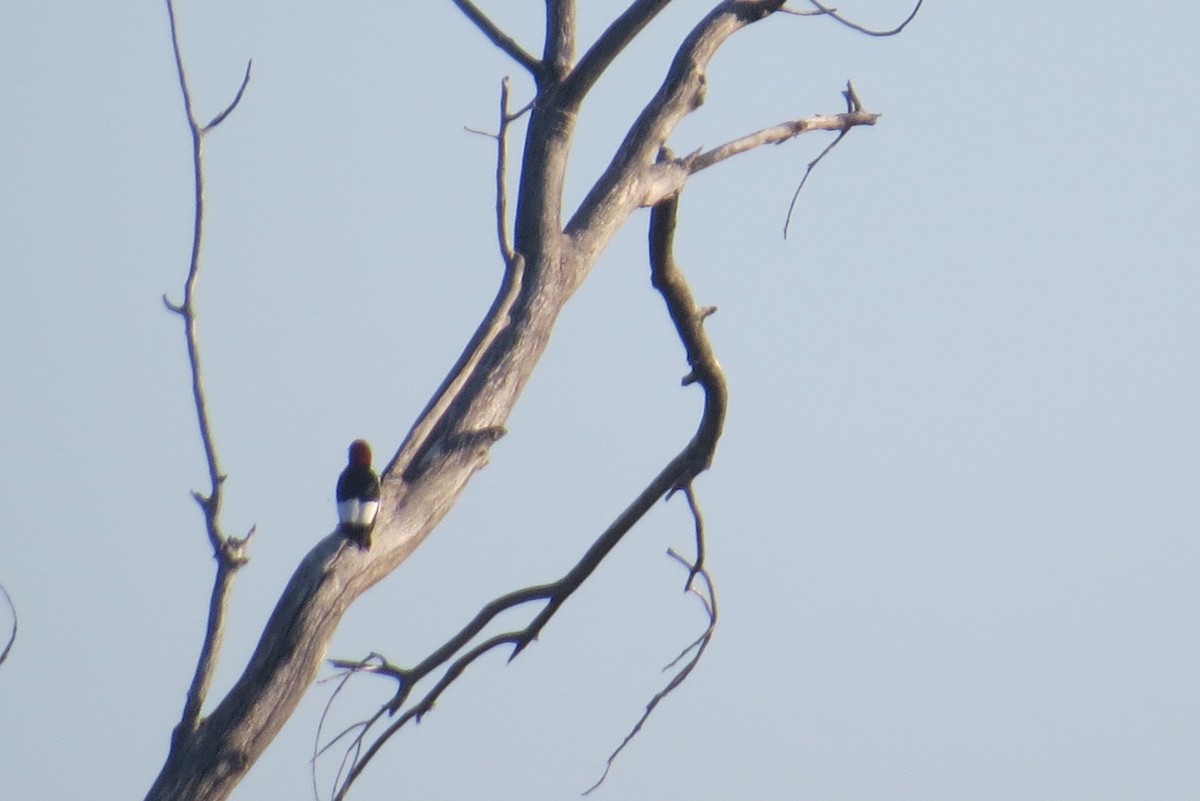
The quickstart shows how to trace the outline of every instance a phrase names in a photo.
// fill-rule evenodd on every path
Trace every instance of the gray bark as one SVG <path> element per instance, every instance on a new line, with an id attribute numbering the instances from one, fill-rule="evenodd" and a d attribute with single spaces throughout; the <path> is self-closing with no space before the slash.
<path id="1" fill-rule="evenodd" d="M 219 801 L 226 798 L 288 720 L 315 677 L 342 616 L 362 593 L 392 572 L 425 540 L 455 503 L 474 472 L 481 468 L 544 350 L 560 311 L 585 278 L 608 242 L 633 211 L 678 193 L 689 175 L 747 147 L 660 161 L 657 155 L 680 120 L 703 102 L 704 72 L 710 58 L 732 33 L 779 10 L 783 0 L 744 0 L 719 3 L 685 38 L 665 79 L 582 204 L 563 223 L 562 189 L 578 108 L 607 66 L 667 2 L 634 1 L 576 64 L 574 0 L 547 0 L 547 29 L 542 54 L 535 59 L 502 33 L 470 1 L 454 1 L 492 42 L 533 73 L 537 88 L 520 165 L 513 243 L 514 252 L 496 300 L 464 354 L 383 473 L 383 497 L 372 548 L 367 553 L 348 546 L 335 532 L 325 537 L 301 562 L 280 598 L 241 677 L 210 714 L 177 729 L 166 761 L 146 801 Z M 874 123 L 874 119 L 850 121 L 828 116 L 826 128 Z"/>

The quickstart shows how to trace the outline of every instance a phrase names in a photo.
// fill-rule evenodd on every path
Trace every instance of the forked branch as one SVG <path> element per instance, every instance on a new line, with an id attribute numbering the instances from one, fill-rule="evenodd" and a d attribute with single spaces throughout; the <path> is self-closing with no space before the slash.
<path id="1" fill-rule="evenodd" d="M 682 666 L 675 672 L 667 683 L 647 704 L 641 716 L 618 746 L 607 759 L 605 767 L 599 779 L 582 794 L 587 795 L 599 787 L 606 779 L 616 759 L 624 749 L 639 733 L 660 702 L 684 682 L 699 663 L 712 639 L 718 619 L 718 610 L 714 585 L 707 570 L 697 562 L 693 563 L 673 550 L 669 550 L 667 554 L 689 570 L 688 591 L 699 599 L 708 618 L 708 624 L 700 636 L 685 648 L 674 660 L 664 667 L 664 671 L 671 669 L 682 662 Z M 692 579 L 698 576 L 702 581 L 703 587 L 696 587 Z"/>
<path id="2" fill-rule="evenodd" d="M 780 144 L 804 133 L 815 131 L 836 131 L 842 134 L 857 126 L 874 126 L 881 115 L 860 109 L 830 116 L 818 116 L 787 121 L 736 139 L 696 155 L 689 163 L 689 171 L 694 174 L 729 158 L 758 147 L 766 145 Z"/>
<path id="3" fill-rule="evenodd" d="M 172 749 L 177 748 L 183 738 L 195 730 L 213 674 L 222 639 L 225 608 L 233 573 L 248 561 L 246 547 L 254 532 L 254 528 L 242 539 L 224 536 L 220 523 L 222 488 L 226 477 L 220 468 L 202 379 L 199 346 L 196 328 L 195 296 L 200 270 L 205 218 L 203 141 L 205 136 L 223 122 L 241 101 L 249 81 L 252 62 L 248 62 L 244 77 L 232 101 L 206 125 L 201 125 L 195 112 L 181 50 L 173 0 L 166 0 L 175 65 L 187 122 L 192 141 L 193 179 L 193 235 L 190 259 L 181 302 L 176 304 L 163 295 L 164 306 L 182 319 L 191 378 L 191 389 L 210 482 L 208 493 L 193 491 L 192 495 L 202 510 L 207 536 L 218 564 L 211 595 L 205 636 L 193 678 L 186 697 L 183 713 L 172 739 Z"/>
<path id="4" fill-rule="evenodd" d="M 783 230 L 784 239 L 788 235 L 793 212 L 797 201 L 802 190 L 813 170 L 843 139 L 853 126 L 847 125 L 841 128 L 837 136 L 811 161 L 806 165 L 806 169 L 791 199 L 785 219 Z M 862 109 L 862 104 L 851 82 L 847 80 L 847 88 L 842 92 L 847 104 L 847 112 L 839 117 L 849 117 L 865 114 Z M 878 114 L 866 116 L 878 118 Z M 867 124 L 875 124 L 873 119 Z"/>
<path id="5" fill-rule="evenodd" d="M 597 181 L 564 226 L 564 180 L 578 121 L 578 105 L 595 79 L 666 1 L 632 0 L 574 70 L 575 0 L 547 0 L 544 52 L 535 59 L 468 0 L 453 2 L 498 47 L 535 75 L 537 88 L 529 119 L 509 243 L 502 195 L 497 198 L 497 231 L 505 261 L 504 278 L 491 309 L 381 475 L 383 489 L 374 545 L 368 554 L 344 548 L 344 539 L 333 531 L 314 546 L 285 587 L 241 676 L 205 718 L 198 717 L 213 659 L 203 656 L 168 758 L 147 796 L 148 801 L 222 801 L 277 734 L 317 674 L 337 626 L 353 602 L 407 559 L 452 508 L 474 473 L 482 467 L 546 347 L 561 309 L 589 274 L 606 245 L 639 206 L 653 206 L 651 245 L 668 255 L 677 195 L 693 172 L 751 147 L 796 135 L 793 127 L 728 144 L 725 149 L 672 159 L 658 155 L 680 121 L 703 103 L 708 62 L 729 35 L 782 9 L 783 0 L 721 0 L 685 36 L 659 89 L 642 111 Z M 656 276 L 693 368 L 687 380 L 705 388 L 705 409 L 695 436 L 593 543 L 576 565 L 558 581 L 520 590 L 490 603 L 442 648 L 413 668 L 396 667 L 380 657 L 338 665 L 347 671 L 379 673 L 398 683 L 394 696 L 371 717 L 334 739 L 352 746 L 335 786 L 340 798 L 392 733 L 421 713 L 479 656 L 506 644 L 514 655 L 524 648 L 648 509 L 674 491 L 684 490 L 697 527 L 697 556 L 688 566 L 687 587 L 703 593 L 709 582 L 703 559 L 703 528 L 691 481 L 710 464 L 725 414 L 724 382 L 700 327 L 711 310 L 697 308 L 688 294 L 673 294 L 676 280 L 669 269 Z M 195 392 L 212 485 L 207 495 L 198 493 L 219 565 L 205 654 L 214 653 L 229 575 L 240 561 L 240 542 L 222 536 L 216 518 L 223 479 L 210 442 L 202 392 Z M 201 139 L 237 107 L 249 76 L 231 103 L 205 127 L 196 122 L 179 52 L 172 5 L 168 2 L 177 67 L 194 146 L 197 198 L 193 259 L 183 301 L 167 306 L 184 319 L 190 345 L 195 345 L 192 301 L 203 217 Z M 541 605 L 526 627 L 493 635 L 486 629 L 503 610 L 534 601 Z M 417 699 L 413 685 L 425 679 L 436 683 Z M 503 153 L 498 151 L 497 187 L 502 186 Z M 199 359 L 193 358 L 193 385 L 199 388 Z M 697 655 L 707 641 L 702 636 L 686 654 Z M 828 125 L 844 132 L 849 119 L 834 119 Z M 375 729 L 388 716 L 390 727 L 377 734 Z M 496 136 L 502 144 L 507 122 Z"/>
<path id="6" fill-rule="evenodd" d="M 829 17 L 846 27 L 868 36 L 877 37 L 889 37 L 897 35 L 904 30 L 915 17 L 923 4 L 923 0 L 917 0 L 910 14 L 898 25 L 892 29 L 882 30 L 871 29 L 853 21 L 840 14 L 835 8 L 827 6 L 816 0 L 808 0 L 816 9 L 815 14 Z M 808 15 L 813 15 L 813 12 L 792 12 Z"/>
<path id="7" fill-rule="evenodd" d="M 721 2 L 693 28 L 681 45 L 659 89 L 634 122 L 614 157 L 568 222 L 566 232 L 581 249 L 590 251 L 602 248 L 613 229 L 608 220 L 622 219 L 639 206 L 653 206 L 663 199 L 679 193 L 690 175 L 759 146 L 781 143 L 806 132 L 822 130 L 837 131 L 841 136 L 853 127 L 874 125 L 880 115 L 866 112 L 860 104 L 842 114 L 794 119 L 741 137 L 714 148 L 671 159 L 655 158 L 679 122 L 705 102 L 707 85 L 705 74 L 709 61 L 729 36 L 746 26 L 783 9 L 781 1 L 761 0 L 757 2 Z"/>
<path id="8" fill-rule="evenodd" d="M 682 384 L 699 384 L 705 392 L 705 406 L 697 431 L 681 452 L 665 467 L 601 535 L 568 573 L 555 582 L 520 589 L 487 603 L 467 625 L 416 666 L 404 669 L 374 654 L 363 660 L 333 660 L 331 665 L 350 674 L 361 672 L 386 676 L 398 683 L 394 696 L 367 719 L 355 724 L 315 750 L 316 757 L 344 738 L 349 738 L 335 784 L 333 799 L 343 799 L 352 784 L 391 737 L 411 720 L 418 720 L 431 709 L 443 692 L 480 656 L 502 646 L 511 646 L 510 661 L 538 637 L 547 623 L 654 504 L 677 490 L 685 490 L 696 525 L 697 560 L 684 563 L 690 568 L 684 588 L 693 590 L 695 576 L 703 577 L 707 589 L 704 597 L 712 598 L 711 583 L 703 567 L 703 526 L 691 487 L 694 478 L 710 466 L 723 427 L 727 398 L 725 380 L 702 324 L 715 309 L 696 306 L 683 274 L 673 260 L 672 247 L 678 198 L 673 197 L 659 203 L 651 212 L 650 239 L 651 282 L 661 293 L 685 349 L 690 369 Z M 531 602 L 543 602 L 542 608 L 525 628 L 500 633 L 470 645 L 499 614 Z M 693 659 L 649 706 L 646 715 L 688 675 L 706 646 L 715 622 L 715 607 L 710 603 L 710 623 L 702 637 L 687 650 L 696 649 Z M 442 676 L 416 703 L 404 709 L 418 683 L 445 666 Z M 397 716 L 382 732 L 369 741 L 372 728 L 386 716 Z"/>
<path id="9" fill-rule="evenodd" d="M 720 405 L 710 415 L 708 405 L 699 435 L 711 440 L 714 449 L 722 430 L 727 394 L 723 372 L 718 364 L 702 322 L 716 311 L 715 307 L 698 307 L 693 300 L 684 275 L 673 258 L 673 240 L 678 208 L 678 194 L 655 205 L 651 211 L 650 228 L 650 259 L 652 283 L 662 295 L 685 348 L 692 371 L 682 380 L 685 385 L 698 381 L 705 389 L 706 400 L 717 399 Z M 700 599 L 708 618 L 708 623 L 703 632 L 663 669 L 669 670 L 684 662 L 663 688 L 647 704 L 642 715 L 608 759 L 601 777 L 583 793 L 589 794 L 604 782 L 617 757 L 636 736 L 659 704 L 686 680 L 702 658 L 715 631 L 718 615 L 715 586 L 704 564 L 706 548 L 704 523 L 695 494 L 692 477 L 677 488 L 684 492 L 694 521 L 696 556 L 694 561 L 690 561 L 671 549 L 667 554 L 688 569 L 685 590 Z M 670 154 L 665 151 L 660 154 L 660 160 L 670 159 Z M 698 588 L 694 582 L 698 576 L 704 585 Z M 705 421 L 713 428 L 704 434 Z M 710 450 L 708 455 L 709 465 L 714 452 Z"/>
<path id="10" fill-rule="evenodd" d="M 510 125 L 532 108 L 532 101 L 515 112 L 510 112 L 510 94 L 511 86 L 509 78 L 505 77 L 501 83 L 498 128 L 496 134 L 469 127 L 467 131 L 496 140 L 497 154 L 495 174 L 495 213 L 498 245 L 503 259 L 506 265 L 511 265 L 515 255 L 511 245 L 511 240 L 508 233 L 507 160 L 508 132 Z"/>

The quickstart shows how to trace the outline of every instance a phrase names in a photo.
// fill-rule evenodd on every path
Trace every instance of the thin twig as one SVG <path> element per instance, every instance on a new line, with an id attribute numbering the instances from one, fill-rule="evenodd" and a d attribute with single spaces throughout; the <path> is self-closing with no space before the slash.
<path id="1" fill-rule="evenodd" d="M 231 114 L 240 102 L 248 85 L 251 75 L 252 59 L 248 60 L 245 73 L 242 82 L 233 99 L 227 107 L 219 113 L 203 128 L 203 132 L 206 133 L 221 124 L 229 114 Z"/>
<path id="2" fill-rule="evenodd" d="M 876 30 L 867 28 L 844 17 L 834 8 L 826 6 L 817 0 L 808 0 L 817 10 L 814 15 L 823 15 L 831 17 L 844 26 L 869 36 L 876 37 L 890 37 L 901 33 L 915 17 L 923 4 L 923 0 L 918 0 L 909 15 L 895 28 L 888 30 Z M 804 12 L 793 12 L 802 14 Z"/>
<path id="3" fill-rule="evenodd" d="M 664 671 L 673 668 L 691 651 L 692 656 L 672 677 L 668 682 L 647 704 L 641 716 L 615 750 L 607 758 L 605 768 L 596 782 L 581 793 L 587 796 L 603 784 L 618 756 L 640 732 L 658 705 L 685 681 L 700 661 L 714 634 L 718 616 L 713 583 L 707 571 L 688 561 L 670 549 L 667 554 L 689 569 L 689 584 L 693 576 L 699 575 L 705 582 L 705 594 L 693 588 L 689 591 L 700 600 L 708 617 L 708 624 L 700 636 L 665 667 Z"/>
<path id="4" fill-rule="evenodd" d="M 486 137 L 497 141 L 497 159 L 495 173 L 495 194 L 497 238 L 502 258 L 507 266 L 511 269 L 515 255 L 511 245 L 507 229 L 507 137 L 509 126 L 523 115 L 532 109 L 532 101 L 514 113 L 509 111 L 510 79 L 506 76 L 501 83 L 499 123 L 497 132 L 493 133 L 470 127 L 465 128 L 469 132 Z"/>
<path id="5" fill-rule="evenodd" d="M 325 704 L 316 729 L 312 756 L 310 760 L 310 773 L 314 799 L 320 800 L 316 765 L 318 758 L 344 737 L 357 729 L 364 729 L 360 733 L 360 737 L 374 720 L 364 721 L 353 724 L 334 737 L 324 746 L 320 745 L 325 724 L 335 701 L 354 674 L 354 669 L 364 669 L 374 662 L 379 663 L 387 662 L 380 654 L 372 652 L 367 657 L 342 671 L 338 676 L 332 677 L 338 680 L 337 686 Z M 333 788 L 335 792 L 341 778 L 342 770 L 341 765 L 335 777 Z M 323 679 L 319 682 L 329 681 L 331 679 Z"/>
<path id="6" fill-rule="evenodd" d="M 210 600 L 206 633 L 192 681 L 187 693 L 183 713 L 172 738 L 172 749 L 178 748 L 184 738 L 194 731 L 199 722 L 201 709 L 214 673 L 223 633 L 225 607 L 234 573 L 247 562 L 246 548 L 256 529 L 252 528 L 244 538 L 227 537 L 221 532 L 220 517 L 223 484 L 226 478 L 220 467 L 202 379 L 199 343 L 196 328 L 195 295 L 200 269 L 205 217 L 203 141 L 205 135 L 224 121 L 240 103 L 250 79 L 252 61 L 248 63 L 244 77 L 232 101 L 205 126 L 201 126 L 195 112 L 179 39 L 173 0 L 166 0 L 172 45 L 178 81 L 192 143 L 194 217 L 190 259 L 181 302 L 177 305 L 163 295 L 165 307 L 182 319 L 191 377 L 191 389 L 210 482 L 208 493 L 193 491 L 192 495 L 202 510 L 207 535 L 218 564 Z"/>
<path id="7" fill-rule="evenodd" d="M 853 126 L 845 125 L 836 137 L 822 150 L 818 156 L 807 164 L 805 172 L 794 193 L 788 208 L 783 229 L 783 237 L 787 238 L 794 209 L 799 196 L 810 175 L 814 169 L 826 155 L 840 143 Z M 865 114 L 862 108 L 862 104 L 851 82 L 847 80 L 847 87 L 842 93 L 847 103 L 847 113 L 843 117 Z M 870 115 L 876 118 L 880 115 Z"/>
<path id="8" fill-rule="evenodd" d="M 693 517 L 696 548 L 696 557 L 685 583 L 685 590 L 690 590 L 696 575 L 704 569 L 705 556 L 706 554 L 703 518 L 697 501 L 692 483 L 690 481 L 683 490 Z"/>
<path id="9" fill-rule="evenodd" d="M 7 641 L 2 651 L 0 651 L 0 665 L 7 659 L 16 639 L 18 630 L 18 617 L 14 602 L 3 584 L 0 584 L 0 595 L 3 595 L 10 612 L 12 619 L 11 631 Z"/>
<path id="10" fill-rule="evenodd" d="M 696 306 L 682 272 L 674 260 L 673 242 L 678 206 L 677 195 L 655 205 L 651 211 L 650 256 L 652 283 L 661 293 L 685 347 L 692 370 L 683 380 L 684 384 L 698 382 L 705 388 L 706 404 L 716 402 L 714 426 L 709 435 L 714 448 L 721 431 L 727 398 L 724 377 L 702 324 L 714 309 Z M 637 735 L 660 702 L 685 681 L 702 657 L 715 629 L 717 618 L 714 587 L 703 563 L 705 552 L 705 533 L 703 521 L 692 485 L 695 475 L 676 486 L 684 491 L 694 522 L 697 555 L 695 562 L 689 562 L 672 550 L 669 555 L 689 569 L 684 589 L 700 598 L 709 616 L 709 622 L 703 633 L 664 669 L 671 669 L 690 651 L 692 656 L 648 703 L 642 715 L 621 743 L 609 756 L 602 776 L 583 793 L 587 795 L 603 783 L 617 757 Z M 707 596 L 695 588 L 694 579 L 698 576 L 704 580 Z M 659 153 L 659 161 L 672 160 L 672 154 L 665 149 Z M 706 467 L 714 454 L 710 450 Z"/>
<path id="11" fill-rule="evenodd" d="M 714 583 L 706 568 L 702 568 L 695 573 L 704 580 L 704 592 L 699 591 L 693 586 L 688 588 L 688 592 L 694 594 L 701 602 L 710 620 L 710 625 L 697 639 L 681 651 L 679 655 L 663 669 L 668 670 L 676 665 L 690 652 L 700 647 L 705 640 L 706 635 L 710 633 L 715 625 L 719 616 Z M 689 575 L 696 566 L 673 549 L 668 549 L 667 555 L 689 569 Z"/>
<path id="12" fill-rule="evenodd" d="M 316 766 L 316 761 L 325 749 L 319 746 L 326 720 L 334 702 L 348 682 L 352 675 L 351 671 L 346 671 L 341 678 L 337 686 L 327 701 L 319 719 L 315 737 L 313 754 L 310 760 L 310 769 L 313 797 L 316 801 L 320 799 Z M 359 724 L 356 724 L 330 740 L 329 746 L 339 741 L 347 733 Z M 335 786 L 340 777 L 340 769 L 335 778 Z"/>
<path id="13" fill-rule="evenodd" d="M 826 146 L 817 157 L 807 164 L 805 172 L 794 193 L 788 208 L 783 229 L 783 235 L 786 240 L 788 235 L 793 212 L 800 193 L 814 168 L 845 136 L 848 129 L 840 131 L 837 137 Z"/>
<path id="14" fill-rule="evenodd" d="M 495 193 L 497 237 L 501 255 L 506 264 L 511 264 L 514 255 L 507 231 L 507 189 L 506 185 L 507 141 L 508 128 L 512 120 L 509 115 L 509 102 L 510 82 L 506 76 L 502 81 L 501 88 L 499 119 L 497 137 L 497 160 L 495 172 Z"/>

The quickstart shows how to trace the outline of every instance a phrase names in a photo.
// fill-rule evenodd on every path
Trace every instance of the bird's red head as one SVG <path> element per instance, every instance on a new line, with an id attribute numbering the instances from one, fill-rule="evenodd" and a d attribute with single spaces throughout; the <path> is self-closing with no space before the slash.
<path id="1" fill-rule="evenodd" d="M 366 467 L 370 467 L 372 459 L 372 453 L 369 445 L 365 440 L 357 439 L 350 444 L 349 449 L 349 463 L 353 465 L 358 465 Z"/>

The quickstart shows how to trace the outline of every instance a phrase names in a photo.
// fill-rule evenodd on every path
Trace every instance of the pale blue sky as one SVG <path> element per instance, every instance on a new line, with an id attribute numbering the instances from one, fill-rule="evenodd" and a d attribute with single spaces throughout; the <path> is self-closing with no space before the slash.
<path id="1" fill-rule="evenodd" d="M 707 659 L 622 756 L 598 799 L 929 801 L 1195 799 L 1200 791 L 1200 499 L 1198 205 L 1197 8 L 1192 4 L 930 3 L 901 38 L 870 40 L 823 20 L 779 17 L 737 35 L 712 63 L 708 102 L 671 141 L 680 153 L 799 115 L 838 111 L 847 77 L 881 124 L 852 133 L 809 180 L 788 241 L 779 235 L 789 197 L 824 135 L 753 153 L 694 178 L 684 195 L 677 249 L 700 303 L 721 307 L 708 325 L 731 385 L 730 420 L 713 470 L 697 483 L 724 617 Z M 0 570 L 21 614 L 20 638 L 0 674 L 0 785 L 8 798 L 141 798 L 159 768 L 199 647 L 213 564 L 190 490 L 205 485 L 178 324 L 158 298 L 179 295 L 190 242 L 190 158 L 162 3 L 14 2 L 0 16 Z M 181 33 L 201 117 L 225 105 L 251 56 L 255 75 L 241 107 L 208 141 L 210 217 L 199 309 L 210 401 L 228 483 L 224 524 L 232 534 L 258 524 L 251 560 L 235 584 L 217 694 L 239 673 L 287 576 L 334 521 L 332 490 L 349 439 L 362 435 L 390 454 L 471 333 L 500 277 L 492 224 L 492 145 L 462 129 L 494 127 L 499 80 L 511 73 L 518 103 L 529 85 L 448 3 L 180 2 Z M 571 305 L 488 467 L 421 551 L 351 610 L 329 653 L 344 658 L 379 650 L 401 664 L 416 661 L 498 592 L 558 576 L 690 435 L 700 404 L 659 299 L 647 285 L 644 212 L 630 221 Z M 577 796 L 665 678 L 658 672 L 704 625 L 665 550 L 692 542 L 680 498 L 658 508 L 517 662 L 485 658 L 367 773 L 355 797 L 546 801 Z M 661 77 L 673 44 L 710 3 L 678 0 L 618 65 L 582 116 L 568 194 L 576 201 Z M 313 729 L 330 687 L 318 684 L 233 799 L 306 798 Z M 862 22 L 887 27 L 909 11 L 900 1 L 856 0 L 839 8 Z M 496 14 L 535 47 L 539 2 Z M 391 692 L 366 680 L 339 708 L 345 720 Z M 620 4 L 581 3 L 585 38 Z M 374 350 L 346 358 L 348 343 L 368 340 Z"/>

